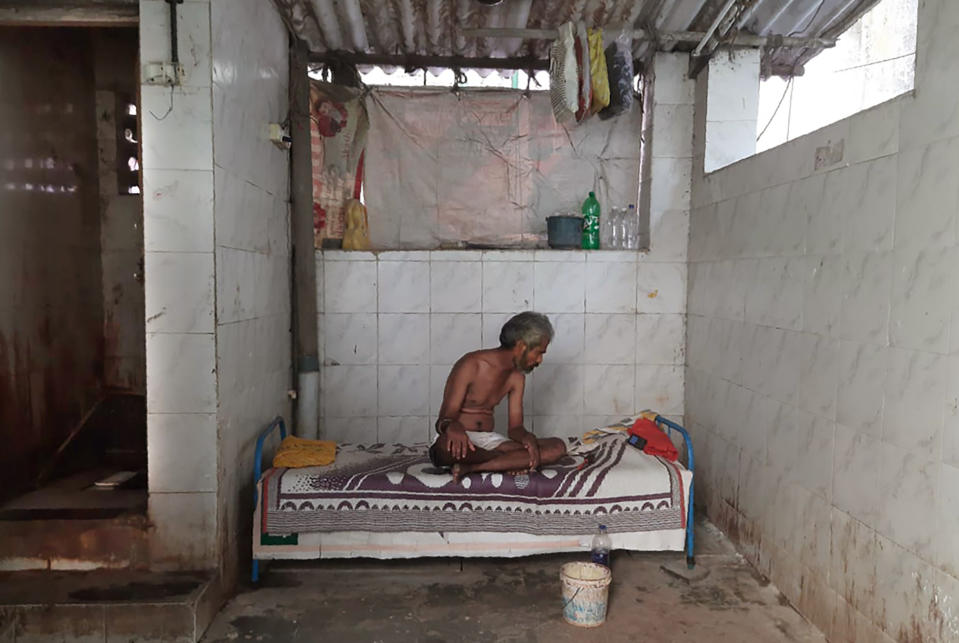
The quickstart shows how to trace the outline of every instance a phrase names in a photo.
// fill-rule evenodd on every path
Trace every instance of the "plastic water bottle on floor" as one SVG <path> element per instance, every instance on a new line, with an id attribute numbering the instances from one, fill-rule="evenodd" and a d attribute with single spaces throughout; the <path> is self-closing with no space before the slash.
<path id="1" fill-rule="evenodd" d="M 605 525 L 599 525 L 599 529 L 592 539 L 591 554 L 591 558 L 592 562 L 600 564 L 609 568 L 611 544 L 611 540 L 609 536 Z"/>

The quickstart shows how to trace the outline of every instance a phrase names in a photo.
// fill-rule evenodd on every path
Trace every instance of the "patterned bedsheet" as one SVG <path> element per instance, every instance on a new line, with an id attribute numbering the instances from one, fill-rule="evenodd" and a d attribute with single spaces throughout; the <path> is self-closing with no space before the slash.
<path id="1" fill-rule="evenodd" d="M 521 532 L 536 535 L 578 535 L 592 532 L 600 522 L 616 533 L 685 528 L 686 512 L 681 465 L 645 454 L 626 443 L 623 435 L 611 435 L 598 441 L 588 460 L 571 456 L 531 474 L 472 473 L 455 484 L 450 474 L 434 469 L 427 457 L 426 445 L 338 445 L 336 463 L 327 466 L 268 470 L 261 479 L 262 532 L 275 534 L 358 530 L 380 532 L 412 531 L 423 532 Z"/>

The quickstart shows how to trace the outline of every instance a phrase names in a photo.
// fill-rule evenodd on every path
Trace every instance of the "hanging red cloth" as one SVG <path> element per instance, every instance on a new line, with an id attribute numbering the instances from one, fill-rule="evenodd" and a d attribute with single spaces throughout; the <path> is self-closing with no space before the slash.
<path id="1" fill-rule="evenodd" d="M 678 457 L 678 451 L 664 431 L 653 421 L 646 418 L 640 417 L 632 426 L 629 430 L 629 434 L 638 436 L 642 438 L 646 441 L 643 451 L 651 455 L 660 456 L 672 461 L 676 461 Z"/>

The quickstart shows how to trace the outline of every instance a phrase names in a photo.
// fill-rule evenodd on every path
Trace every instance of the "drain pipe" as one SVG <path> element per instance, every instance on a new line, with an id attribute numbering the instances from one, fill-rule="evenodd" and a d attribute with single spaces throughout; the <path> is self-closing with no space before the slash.
<path id="1" fill-rule="evenodd" d="M 309 106 L 308 48 L 302 40 L 292 37 L 290 55 L 290 89 L 291 187 L 292 274 L 293 306 L 294 381 L 296 392 L 293 408 L 293 432 L 300 437 L 314 439 L 318 437 L 319 391 L 319 371 L 317 327 L 316 276 L 313 220 L 311 138 Z"/>

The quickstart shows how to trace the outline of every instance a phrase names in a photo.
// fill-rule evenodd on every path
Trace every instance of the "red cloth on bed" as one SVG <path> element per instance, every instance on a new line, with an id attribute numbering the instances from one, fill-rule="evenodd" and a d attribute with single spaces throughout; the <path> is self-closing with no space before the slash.
<path id="1" fill-rule="evenodd" d="M 664 431 L 653 421 L 646 418 L 638 418 L 628 432 L 631 434 L 639 436 L 646 440 L 646 444 L 643 449 L 644 452 L 656 456 L 660 456 L 672 461 L 676 461 L 678 457 L 678 451 Z"/>

